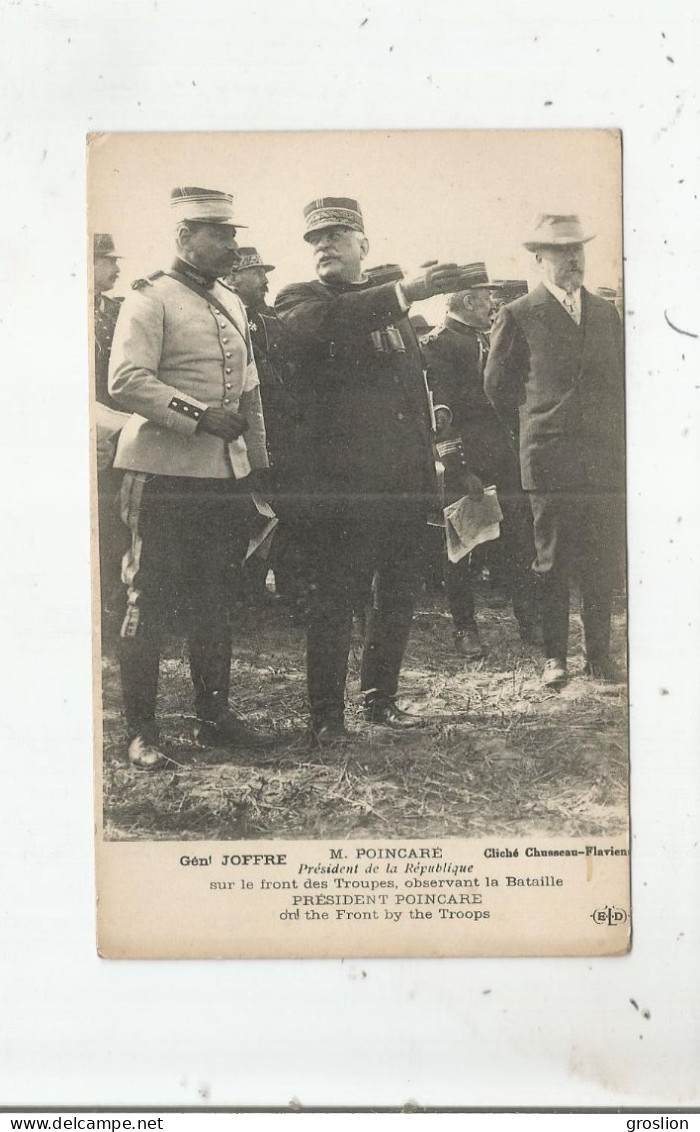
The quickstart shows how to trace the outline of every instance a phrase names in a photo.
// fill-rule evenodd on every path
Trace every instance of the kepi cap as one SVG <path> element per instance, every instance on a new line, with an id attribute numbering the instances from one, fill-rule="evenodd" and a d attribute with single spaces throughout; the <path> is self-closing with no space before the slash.
<path id="1" fill-rule="evenodd" d="M 595 238 L 595 234 L 584 234 L 579 216 L 575 214 L 564 215 L 540 213 L 536 218 L 533 231 L 527 240 L 523 241 L 523 246 L 530 251 L 536 251 L 542 247 L 561 247 L 569 245 L 586 243 Z"/>
<path id="2" fill-rule="evenodd" d="M 233 218 L 233 195 L 222 191 L 191 186 L 178 186 L 172 190 L 170 200 L 171 212 L 176 223 L 184 223 L 191 221 L 239 227 L 246 227 Z"/>
<path id="3" fill-rule="evenodd" d="M 231 275 L 250 268 L 261 268 L 267 272 L 275 269 L 274 265 L 263 263 L 261 255 L 255 247 L 239 247 L 237 253 L 237 259 L 231 270 Z"/>
<path id="4" fill-rule="evenodd" d="M 343 197 L 324 197 L 311 201 L 303 210 L 306 225 L 304 235 L 304 239 L 308 242 L 311 235 L 316 232 L 331 227 L 344 227 L 364 234 L 364 225 L 361 210 L 357 200 Z"/>
<path id="5" fill-rule="evenodd" d="M 518 298 L 528 294 L 528 284 L 526 280 L 509 279 L 493 280 L 493 289 L 498 292 L 499 298 L 506 304 L 511 302 Z"/>
<path id="6" fill-rule="evenodd" d="M 489 289 L 493 286 L 489 279 L 484 261 L 477 261 L 460 267 L 460 272 L 463 281 L 459 290 Z"/>
<path id="7" fill-rule="evenodd" d="M 618 291 L 614 288 L 603 286 L 601 286 L 596 289 L 597 296 L 609 302 L 614 304 L 618 297 Z"/>

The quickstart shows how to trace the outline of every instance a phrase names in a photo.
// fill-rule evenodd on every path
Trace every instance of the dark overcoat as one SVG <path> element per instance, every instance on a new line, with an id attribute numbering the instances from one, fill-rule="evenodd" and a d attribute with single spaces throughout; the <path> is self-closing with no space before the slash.
<path id="1" fill-rule="evenodd" d="M 485 372 L 485 391 L 500 417 L 513 427 L 519 422 L 522 484 L 525 490 L 546 492 L 577 489 L 616 492 L 624 490 L 624 378 L 621 322 L 613 305 L 581 289 L 581 326 L 577 325 L 545 286 L 540 284 L 533 292 L 500 309 L 491 334 L 491 348 Z"/>
<path id="2" fill-rule="evenodd" d="M 291 285 L 279 292 L 275 311 L 295 341 L 298 390 L 300 477 L 302 489 L 333 503 L 354 502 L 414 503 L 423 508 L 434 498 L 434 466 L 432 457 L 430 412 L 420 352 L 415 334 L 399 301 L 394 282 L 373 286 L 369 283 L 331 285 L 316 281 Z"/>

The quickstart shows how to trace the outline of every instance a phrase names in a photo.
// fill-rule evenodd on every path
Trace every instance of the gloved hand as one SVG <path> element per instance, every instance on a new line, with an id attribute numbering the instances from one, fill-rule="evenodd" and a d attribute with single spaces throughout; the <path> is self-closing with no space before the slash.
<path id="1" fill-rule="evenodd" d="M 243 482 L 247 490 L 261 497 L 267 504 L 271 503 L 273 494 L 271 472 L 271 468 L 258 468 L 252 470 Z"/>
<path id="2" fill-rule="evenodd" d="M 480 479 L 473 473 L 467 471 L 462 478 L 465 493 L 471 501 L 477 502 L 483 498 L 484 492 L 484 488 Z"/>
<path id="3" fill-rule="evenodd" d="M 216 407 L 208 407 L 203 413 L 197 425 L 197 430 L 216 436 L 227 442 L 231 442 L 241 436 L 250 427 L 247 419 L 239 413 Z"/>

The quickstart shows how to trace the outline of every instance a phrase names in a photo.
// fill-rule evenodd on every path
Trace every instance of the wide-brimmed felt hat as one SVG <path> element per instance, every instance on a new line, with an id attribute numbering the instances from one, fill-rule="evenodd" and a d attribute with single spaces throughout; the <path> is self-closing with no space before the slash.
<path id="1" fill-rule="evenodd" d="M 526 249 L 533 252 L 545 247 L 563 247 L 575 244 L 584 244 L 595 238 L 595 234 L 584 234 L 579 216 L 575 214 L 562 215 L 541 213 L 537 216 L 532 233 L 522 244 Z"/>
<path id="2" fill-rule="evenodd" d="M 239 247 L 237 251 L 237 259 L 231 270 L 232 274 L 251 268 L 260 268 L 266 272 L 275 270 L 275 265 L 267 264 L 262 262 L 262 258 L 258 250 L 254 247 Z"/>
<path id="3" fill-rule="evenodd" d="M 303 210 L 305 225 L 304 239 L 308 242 L 311 235 L 316 232 L 331 227 L 344 227 L 364 234 L 364 226 L 362 214 L 358 201 L 352 198 L 338 197 L 325 197 L 313 200 Z"/>
<path id="4" fill-rule="evenodd" d="M 113 237 L 110 233 L 98 233 L 93 235 L 93 242 L 94 256 L 117 259 L 123 257 L 117 253 Z"/>
<path id="5" fill-rule="evenodd" d="M 170 204 L 173 219 L 178 223 L 185 223 L 191 221 L 238 227 L 246 227 L 233 218 L 233 195 L 222 191 L 192 186 L 178 186 L 171 191 Z"/>

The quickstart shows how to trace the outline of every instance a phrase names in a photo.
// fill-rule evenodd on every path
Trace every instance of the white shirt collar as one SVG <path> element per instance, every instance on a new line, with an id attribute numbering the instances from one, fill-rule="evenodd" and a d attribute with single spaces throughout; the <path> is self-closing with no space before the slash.
<path id="1" fill-rule="evenodd" d="M 547 278 L 543 277 L 542 281 L 551 294 L 563 305 L 569 293 L 557 286 Z M 579 311 L 581 302 L 581 290 L 579 286 L 575 291 L 571 292 L 571 298 L 575 309 Z"/>

